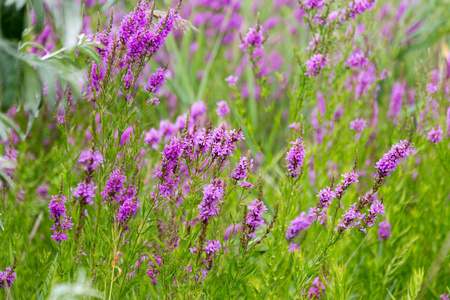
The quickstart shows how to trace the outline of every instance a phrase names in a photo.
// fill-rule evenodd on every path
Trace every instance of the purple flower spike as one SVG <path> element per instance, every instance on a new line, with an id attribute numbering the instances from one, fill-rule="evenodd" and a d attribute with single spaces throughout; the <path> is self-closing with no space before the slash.
<path id="1" fill-rule="evenodd" d="M 295 141 L 291 142 L 292 147 L 291 148 L 287 154 L 286 158 L 287 164 L 287 171 L 286 175 L 289 177 L 295 178 L 300 174 L 306 154 L 306 152 L 303 141 L 300 138 Z"/>

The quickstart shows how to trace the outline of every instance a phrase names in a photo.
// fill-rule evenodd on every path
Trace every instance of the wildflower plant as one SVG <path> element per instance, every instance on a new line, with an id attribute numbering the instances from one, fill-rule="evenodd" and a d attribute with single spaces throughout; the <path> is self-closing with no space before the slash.
<path id="1" fill-rule="evenodd" d="M 31 86 L 29 90 L 7 78 L 10 61 L 2 62 L 0 137 L 4 149 L 0 157 L 0 296 L 9 299 L 60 299 L 65 295 L 109 299 L 207 298 L 216 299 L 337 299 L 362 298 L 449 299 L 449 189 L 450 59 L 445 32 L 448 10 L 425 2 L 358 0 L 189 1 L 172 4 L 149 1 L 101 1 L 61 1 L 62 11 L 76 22 L 61 32 L 60 7 L 50 1 L 9 2 L 1 5 L 2 31 L 0 57 L 14 57 L 22 78 Z M 3 27 L 5 11 L 25 22 L 22 34 L 10 37 Z M 74 74 L 66 75 L 68 65 Z"/>

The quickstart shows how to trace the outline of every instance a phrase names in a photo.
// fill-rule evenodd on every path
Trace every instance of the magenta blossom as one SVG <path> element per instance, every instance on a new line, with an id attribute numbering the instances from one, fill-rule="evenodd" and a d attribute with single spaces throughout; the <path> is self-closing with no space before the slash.
<path id="1" fill-rule="evenodd" d="M 356 119 L 350 122 L 350 129 L 354 130 L 355 131 L 363 131 L 366 126 L 367 123 L 366 120 L 362 119 Z"/>
<path id="2" fill-rule="evenodd" d="M 435 143 L 436 145 L 442 141 L 443 139 L 443 133 L 444 133 L 440 126 L 437 127 L 433 127 L 427 134 L 428 135 L 427 140 L 428 140 L 432 143 Z"/>

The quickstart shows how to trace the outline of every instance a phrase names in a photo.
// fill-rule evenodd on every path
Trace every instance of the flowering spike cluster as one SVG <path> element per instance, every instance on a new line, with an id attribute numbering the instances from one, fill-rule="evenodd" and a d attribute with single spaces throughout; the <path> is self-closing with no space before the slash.
<path id="1" fill-rule="evenodd" d="M 320 74 L 323 68 L 325 67 L 329 60 L 327 55 L 317 54 L 313 54 L 310 59 L 305 63 L 307 72 L 305 73 L 309 78 L 314 77 L 315 77 Z"/>
<path id="2" fill-rule="evenodd" d="M 338 184 L 337 185 L 334 191 L 336 198 L 341 199 L 345 190 L 349 187 L 351 183 L 358 183 L 358 175 L 356 172 L 352 171 L 351 172 L 344 174 L 340 175 L 345 178 Z"/>
<path id="3" fill-rule="evenodd" d="M 54 219 L 54 226 L 50 229 L 54 231 L 52 237 L 51 235 L 52 239 L 58 243 L 63 240 L 67 240 L 68 238 L 66 231 L 72 229 L 73 224 L 70 217 L 66 215 L 66 210 L 65 203 L 68 199 L 62 194 L 52 196 L 49 205 L 50 219 Z"/>
<path id="4" fill-rule="evenodd" d="M 203 201 L 198 205 L 199 211 L 198 217 L 202 222 L 208 223 L 209 219 L 214 216 L 217 216 L 219 207 L 219 204 L 223 197 L 224 189 L 224 183 L 222 179 L 213 179 L 210 184 L 206 186 L 203 190 Z"/>
<path id="5" fill-rule="evenodd" d="M 255 49 L 259 49 L 263 48 L 264 37 L 263 34 L 261 26 L 257 25 L 259 26 L 254 27 L 250 27 L 244 38 L 242 40 L 239 46 L 239 48 L 243 51 L 247 51 L 248 48 L 251 47 Z"/>
<path id="6" fill-rule="evenodd" d="M 156 150 L 158 149 L 158 145 L 162 138 L 163 134 L 159 131 L 154 128 L 151 128 L 149 131 L 144 133 L 144 143 L 148 144 L 149 145 L 154 149 Z"/>
<path id="7" fill-rule="evenodd" d="M 205 34 L 210 37 L 215 37 L 222 33 L 224 35 L 221 44 L 227 44 L 233 42 L 236 37 L 236 33 L 239 29 L 243 21 L 242 15 L 240 13 L 241 1 L 237 1 L 221 0 L 217 1 L 205 0 L 198 0 L 195 4 L 195 14 L 193 20 L 194 26 L 205 26 Z"/>
<path id="8" fill-rule="evenodd" d="M 324 1 L 322 0 L 302 0 L 302 4 L 308 9 L 320 8 L 323 7 L 324 3 Z"/>
<path id="9" fill-rule="evenodd" d="M 207 240 L 205 247 L 204 245 L 204 250 L 208 256 L 209 256 L 215 252 L 217 252 L 220 250 L 221 246 L 220 242 L 217 240 L 209 240 L 208 242 Z"/>
<path id="10" fill-rule="evenodd" d="M 154 176 L 161 180 L 157 187 L 157 196 L 165 198 L 170 196 L 174 196 L 179 187 L 180 177 L 178 176 L 179 166 L 183 158 L 190 161 L 200 160 L 204 165 L 210 165 L 214 162 L 220 169 L 224 166 L 229 158 L 237 148 L 237 143 L 245 139 L 241 131 L 231 130 L 227 131 L 224 126 L 222 126 L 213 130 L 210 128 L 197 131 L 195 128 L 185 133 L 181 136 L 176 136 L 171 139 L 170 143 L 165 146 L 161 165 L 156 168 Z M 200 169 L 196 171 L 204 172 L 206 170 Z"/>
<path id="11" fill-rule="evenodd" d="M 291 148 L 288 152 L 286 157 L 287 165 L 287 171 L 286 175 L 289 177 L 295 178 L 300 174 L 306 154 L 306 152 L 303 141 L 299 137 L 298 139 L 292 142 L 291 143 L 292 147 Z"/>
<path id="12" fill-rule="evenodd" d="M 350 129 L 354 130 L 355 131 L 363 131 L 366 126 L 367 123 L 366 120 L 362 119 L 356 119 L 350 122 Z"/>
<path id="13" fill-rule="evenodd" d="M 126 177 L 124 173 L 118 168 L 116 168 L 110 175 L 107 181 L 103 191 L 100 193 L 103 197 L 103 203 L 112 202 L 118 202 L 122 188 L 126 180 Z"/>
<path id="14" fill-rule="evenodd" d="M 4 289 L 6 286 L 6 285 L 10 288 L 14 282 L 14 279 L 18 278 L 16 276 L 16 275 L 11 267 L 7 267 L 6 270 L 7 271 L 0 271 L 0 289 Z"/>
<path id="15" fill-rule="evenodd" d="M 316 195 L 319 199 L 319 200 L 316 206 L 313 210 L 315 214 L 317 219 L 320 223 L 320 224 L 324 224 L 326 221 L 327 217 L 326 210 L 332 202 L 335 197 L 336 199 L 336 193 L 329 187 L 327 187 L 323 189 Z"/>
<path id="16" fill-rule="evenodd" d="M 349 15 L 353 20 L 358 15 L 360 15 L 364 13 L 368 10 L 372 10 L 376 5 L 377 0 L 356 0 L 354 1 L 350 1 L 348 11 Z"/>
<path id="17" fill-rule="evenodd" d="M 124 17 L 120 26 L 119 30 L 115 33 L 108 29 L 96 35 L 91 35 L 91 38 L 102 44 L 103 48 L 95 47 L 103 61 L 103 66 L 101 67 L 92 62 L 89 77 L 87 89 L 88 94 L 92 97 L 100 90 L 104 80 L 111 74 L 119 74 L 123 90 L 121 92 L 130 88 L 135 89 L 137 85 L 137 80 L 150 57 L 154 55 L 165 43 L 167 37 L 174 27 L 179 18 L 178 14 L 174 9 L 170 9 L 165 16 L 161 16 L 156 23 L 150 1 L 140 1 L 138 6 L 131 12 Z M 151 76 L 147 89 L 151 92 L 156 93 L 164 81 L 165 73 L 159 71 Z M 133 98 L 131 94 L 127 94 L 129 102 Z"/>
<path id="18" fill-rule="evenodd" d="M 126 188 L 122 189 L 120 194 L 118 197 L 118 201 L 121 205 L 118 212 L 116 217 L 116 221 L 124 228 L 129 221 L 137 212 L 138 208 L 141 204 L 139 201 L 137 188 L 133 185 L 131 185 Z"/>
<path id="19" fill-rule="evenodd" d="M 442 141 L 443 139 L 443 133 L 444 133 L 440 126 L 439 126 L 435 128 L 434 127 L 428 132 L 427 133 L 428 137 L 427 138 L 431 143 L 435 143 L 436 145 Z"/>
<path id="20" fill-rule="evenodd" d="M 151 74 L 151 75 L 148 81 L 148 85 L 146 85 L 145 90 L 146 90 L 151 93 L 156 94 L 164 83 L 165 83 L 166 79 L 166 77 L 167 69 L 163 68 L 158 68 L 156 73 Z"/>
<path id="21" fill-rule="evenodd" d="M 300 251 L 300 246 L 297 244 L 293 242 L 291 242 L 288 247 L 288 251 L 291 252 L 293 252 Z"/>
<path id="22" fill-rule="evenodd" d="M 160 272 L 158 269 L 158 267 L 159 265 L 161 268 L 162 264 L 162 257 L 159 255 L 155 255 L 154 258 L 158 266 L 154 264 L 152 260 L 149 260 L 148 264 L 147 275 L 150 279 L 153 285 L 155 285 L 158 283 L 157 278 Z"/>
<path id="23" fill-rule="evenodd" d="M 86 172 L 90 171 L 91 172 L 95 170 L 99 165 L 103 163 L 103 157 L 99 152 L 98 150 L 94 150 L 90 149 L 81 153 L 78 159 L 78 163 L 82 164 L 86 164 L 85 170 Z"/>
<path id="24" fill-rule="evenodd" d="M 378 179 L 382 179 L 385 177 L 390 175 L 390 172 L 394 171 L 398 165 L 406 159 L 412 152 L 413 148 L 412 143 L 407 140 L 403 140 L 396 144 L 392 146 L 389 152 L 384 154 L 382 158 L 376 163 L 377 175 L 376 175 Z"/>
<path id="25" fill-rule="evenodd" d="M 372 227 L 380 214 L 382 216 L 385 212 L 385 208 L 382 202 L 376 199 L 373 199 L 384 178 L 390 175 L 390 172 L 394 171 L 398 165 L 408 157 L 413 151 L 411 142 L 407 140 L 403 140 L 395 145 L 393 145 L 389 152 L 384 154 L 382 158 L 376 163 L 377 172 L 374 185 L 371 192 L 360 198 L 358 202 L 351 205 L 348 209 L 342 216 L 343 218 L 339 220 L 337 227 L 335 229 L 341 233 L 350 228 L 357 227 L 359 231 L 366 232 L 366 227 Z M 370 204 L 370 206 L 366 214 L 361 211 Z"/>
<path id="26" fill-rule="evenodd" d="M 85 183 L 87 182 L 80 182 L 73 192 L 73 194 L 76 198 L 81 199 L 85 199 L 85 203 L 92 205 L 93 203 L 92 199 L 95 198 L 95 191 L 96 187 L 93 182 Z"/>
<path id="27" fill-rule="evenodd" d="M 227 103 L 228 102 L 224 101 L 225 100 L 217 102 L 218 109 L 217 107 L 216 111 L 217 115 L 221 118 L 229 114 L 230 112 L 230 108 L 229 108 Z"/>
<path id="28" fill-rule="evenodd" d="M 379 223 L 378 238 L 378 240 L 385 240 L 391 237 L 391 224 L 387 221 L 386 220 Z"/>
<path id="29" fill-rule="evenodd" d="M 261 216 L 263 212 L 267 212 L 267 208 L 262 201 L 256 199 L 252 201 L 252 204 L 247 207 L 249 211 L 249 212 L 246 217 L 246 224 L 248 236 L 251 238 L 255 238 L 255 232 L 260 226 L 260 225 L 264 224 L 264 221 Z"/>
<path id="30" fill-rule="evenodd" d="M 316 277 L 312 283 L 311 287 L 309 289 L 307 293 L 304 289 L 302 293 L 304 296 L 308 295 L 308 298 L 311 299 L 321 299 L 325 294 L 325 285 L 321 282 L 319 277 Z"/>
<path id="31" fill-rule="evenodd" d="M 304 211 L 292 221 L 287 229 L 286 235 L 285 236 L 287 240 L 291 240 L 299 235 L 301 231 L 308 229 L 314 221 L 315 217 L 314 213 L 312 209 L 311 208 L 309 212 L 307 215 Z"/>
<path id="32" fill-rule="evenodd" d="M 250 175 L 250 172 L 253 167 L 253 159 L 249 158 L 245 156 L 242 156 L 236 166 L 231 175 L 232 178 L 238 181 L 241 180 L 245 181 Z M 243 183 L 239 182 L 240 186 L 241 185 Z"/>
<path id="33" fill-rule="evenodd" d="M 393 86 L 391 94 L 391 101 L 388 113 L 388 116 L 392 117 L 394 119 L 398 116 L 401 110 L 404 96 L 406 93 L 406 83 L 396 82 Z"/>
<path id="34" fill-rule="evenodd" d="M 83 182 L 79 183 L 73 192 L 73 194 L 80 202 L 83 207 L 86 203 L 92 205 L 93 203 L 92 199 L 95 197 L 95 191 L 96 187 L 92 181 L 93 177 L 93 173 L 98 166 L 103 163 L 103 157 L 98 150 L 91 149 L 81 153 L 78 160 L 79 164 L 86 164 L 85 169 L 86 176 Z"/>
<path id="35" fill-rule="evenodd" d="M 368 60 L 365 56 L 365 53 L 359 49 L 354 51 L 350 54 L 350 57 L 346 60 L 345 65 L 351 68 L 362 68 L 368 64 Z"/>
<path id="36" fill-rule="evenodd" d="M 229 85 L 230 87 L 235 86 L 238 80 L 238 77 L 233 75 L 228 76 L 225 80 Z"/>

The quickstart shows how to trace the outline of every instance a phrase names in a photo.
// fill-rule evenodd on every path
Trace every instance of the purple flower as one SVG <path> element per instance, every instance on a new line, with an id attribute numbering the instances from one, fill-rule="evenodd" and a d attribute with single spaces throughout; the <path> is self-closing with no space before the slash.
<path id="1" fill-rule="evenodd" d="M 291 124 L 290 123 L 289 128 L 292 128 L 294 131 L 299 132 L 300 130 L 300 123 L 295 123 L 295 122 Z"/>
<path id="2" fill-rule="evenodd" d="M 288 251 L 291 252 L 301 251 L 300 250 L 300 246 L 298 244 L 291 242 L 288 247 Z"/>
<path id="3" fill-rule="evenodd" d="M 15 280 L 17 278 L 15 273 L 14 272 L 11 267 L 7 267 L 6 270 L 7 271 L 0 271 L 0 289 L 4 289 L 8 284 L 8 287 L 11 287 L 14 282 L 14 278 Z"/>
<path id="4" fill-rule="evenodd" d="M 254 185 L 253 184 L 246 181 L 246 179 L 241 180 L 243 181 L 239 181 L 236 183 L 244 189 L 250 189 L 254 187 Z"/>
<path id="5" fill-rule="evenodd" d="M 166 119 L 161 121 L 159 125 L 159 132 L 163 135 L 167 137 L 169 139 L 173 137 L 178 131 L 178 129 L 176 125 L 171 123 L 169 120 Z"/>
<path id="6" fill-rule="evenodd" d="M 345 65 L 351 68 L 361 68 L 368 64 L 368 60 L 365 56 L 365 54 L 363 51 L 359 50 L 356 50 L 351 53 L 349 58 L 346 60 Z"/>
<path id="7" fill-rule="evenodd" d="M 356 79 L 357 80 L 357 84 L 355 88 L 355 96 L 357 99 L 361 99 L 362 95 L 364 95 L 368 90 L 371 85 L 376 82 L 376 70 L 374 65 L 370 64 L 364 68 L 360 71 Z"/>
<path id="8" fill-rule="evenodd" d="M 326 210 L 336 196 L 336 194 L 330 187 L 326 187 L 320 191 L 319 192 L 316 196 L 319 197 L 319 201 L 317 202 L 316 207 L 312 209 L 311 213 L 315 213 L 314 214 L 321 225 L 322 224 L 326 223 L 327 216 L 326 211 Z"/>
<path id="9" fill-rule="evenodd" d="M 64 125 L 65 123 L 65 115 L 63 114 L 58 114 L 55 118 L 57 119 L 57 123 L 60 125 Z"/>
<path id="10" fill-rule="evenodd" d="M 443 300 L 450 300 L 450 295 L 448 294 L 442 294 L 441 296 L 440 294 L 440 299 Z"/>
<path id="11" fill-rule="evenodd" d="M 322 207 L 327 208 L 336 196 L 335 192 L 329 187 L 327 187 L 323 189 L 319 191 L 320 192 L 316 195 L 319 199 L 318 205 L 322 208 Z"/>
<path id="12" fill-rule="evenodd" d="M 378 238 L 378 240 L 384 240 L 388 239 L 391 235 L 391 224 L 387 221 L 383 221 L 379 223 Z"/>
<path id="13" fill-rule="evenodd" d="M 378 169 L 377 173 L 377 177 L 380 179 L 390 175 L 390 172 L 394 171 L 398 165 L 406 159 L 412 152 L 412 143 L 406 140 L 404 140 L 392 146 L 389 152 L 384 154 L 382 158 L 376 163 L 376 168 Z"/>
<path id="14" fill-rule="evenodd" d="M 348 209 L 342 216 L 342 218 L 339 222 L 337 226 L 337 231 L 338 229 L 341 233 L 344 229 L 350 229 L 348 228 L 356 227 L 361 225 L 361 221 L 364 216 L 361 212 L 357 209 L 356 204 L 352 204 Z"/>
<path id="15" fill-rule="evenodd" d="M 337 110 L 333 116 L 333 120 L 338 120 L 342 117 L 343 113 L 343 108 L 341 108 Z"/>
<path id="16" fill-rule="evenodd" d="M 129 142 L 130 138 L 133 134 L 133 127 L 131 126 L 129 126 L 123 133 L 120 140 L 120 145 L 123 146 L 124 144 Z"/>
<path id="17" fill-rule="evenodd" d="M 155 261 L 158 266 L 154 264 L 152 260 L 149 259 L 148 266 L 149 266 L 147 270 L 147 275 L 150 279 L 153 285 L 155 285 L 158 283 L 157 280 L 157 276 L 158 276 L 160 272 L 157 267 L 160 266 L 162 266 L 162 257 L 159 255 L 157 255 L 153 257 Z"/>
<path id="18" fill-rule="evenodd" d="M 230 86 L 235 86 L 238 80 L 238 77 L 233 75 L 228 76 L 225 80 L 227 83 L 228 81 L 229 86 L 232 87 Z"/>
<path id="19" fill-rule="evenodd" d="M 156 106 L 160 104 L 160 102 L 158 98 L 154 97 L 147 101 L 147 103 L 156 105 Z"/>
<path id="20" fill-rule="evenodd" d="M 404 96 L 406 92 L 406 84 L 398 82 L 396 82 L 393 86 L 391 94 L 391 101 L 388 113 L 388 117 L 389 116 L 395 119 L 399 114 L 402 107 L 403 99 Z"/>
<path id="21" fill-rule="evenodd" d="M 206 255 L 210 255 L 214 252 L 218 252 L 220 250 L 221 246 L 220 242 L 217 240 L 210 240 L 208 241 L 207 241 L 205 246 L 204 247 L 204 251 L 208 254 Z"/>
<path id="22" fill-rule="evenodd" d="M 311 77 L 315 77 L 319 74 L 320 74 L 322 70 L 326 65 L 328 62 L 328 57 L 326 54 L 325 56 L 321 54 L 315 54 L 304 64 L 306 64 L 306 68 L 307 72 L 304 74 L 306 75 L 311 78 Z"/>
<path id="23" fill-rule="evenodd" d="M 361 215 L 363 216 L 362 221 L 363 223 L 360 229 L 360 231 L 366 232 L 366 230 L 365 226 L 371 227 L 376 224 L 375 223 L 378 217 L 377 215 L 384 215 L 385 211 L 385 207 L 384 207 L 383 203 L 377 200 L 374 200 L 371 205 L 368 211 L 367 215 Z"/>
<path id="24" fill-rule="evenodd" d="M 158 145 L 161 140 L 162 136 L 162 133 L 154 128 L 151 128 L 149 131 L 144 133 L 145 134 L 144 139 L 144 143 L 148 144 L 153 147 L 152 148 L 156 150 L 158 149 Z"/>
<path id="25" fill-rule="evenodd" d="M 118 196 L 118 201 L 121 205 L 118 212 L 116 217 L 116 221 L 124 228 L 131 218 L 133 216 L 137 213 L 138 207 L 142 204 L 139 203 L 139 199 L 137 194 L 137 190 L 135 186 L 130 186 L 127 188 L 122 189 L 119 198 Z"/>
<path id="26" fill-rule="evenodd" d="M 427 140 L 428 140 L 432 143 L 435 143 L 436 145 L 442 141 L 443 139 L 443 133 L 444 133 L 440 126 L 437 127 L 433 127 L 427 134 L 428 135 Z"/>
<path id="27" fill-rule="evenodd" d="M 98 150 L 93 151 L 92 149 L 82 152 L 78 159 L 78 163 L 85 164 L 87 164 L 85 171 L 90 170 L 88 171 L 92 171 L 97 168 L 99 164 L 103 163 L 103 157 L 99 152 Z"/>
<path id="28" fill-rule="evenodd" d="M 156 73 L 151 74 L 150 78 L 148 79 L 148 83 L 145 87 L 145 91 L 146 90 L 154 94 L 158 93 L 159 90 L 161 86 L 165 83 L 166 79 L 167 69 L 163 68 L 158 68 Z"/>
<path id="29" fill-rule="evenodd" d="M 318 299 L 322 298 L 323 295 L 325 295 L 325 286 L 324 284 L 320 282 L 320 278 L 318 277 L 317 277 L 313 280 L 312 284 L 307 293 L 309 299 Z M 306 290 L 303 290 L 302 294 L 305 295 L 306 295 Z"/>
<path id="30" fill-rule="evenodd" d="M 104 202 L 102 203 L 114 201 L 118 201 L 117 197 L 119 192 L 120 192 L 126 180 L 126 177 L 122 171 L 118 168 L 116 168 L 110 175 L 105 185 L 104 190 L 100 193 L 103 197 Z"/>
<path id="31" fill-rule="evenodd" d="M 345 178 L 338 184 L 337 185 L 334 191 L 335 195 L 336 198 L 341 199 L 345 190 L 349 187 L 351 183 L 357 183 L 358 181 L 358 174 L 353 171 L 350 172 L 345 174 L 340 175 Z"/>
<path id="32" fill-rule="evenodd" d="M 243 39 L 242 40 L 240 45 L 239 46 L 240 49 L 246 52 L 249 46 L 256 48 L 256 49 L 261 48 L 264 41 L 264 37 L 263 35 L 261 26 L 256 27 L 258 28 L 252 27 L 250 27 L 247 33 Z"/>
<path id="33" fill-rule="evenodd" d="M 57 221 L 63 217 L 65 215 L 66 211 L 65 203 L 68 199 L 63 195 L 54 195 L 56 196 L 52 196 L 52 198 L 50 201 L 49 205 L 50 219 L 55 219 L 55 221 Z"/>
<path id="34" fill-rule="evenodd" d="M 218 107 L 216 110 L 218 116 L 222 118 L 223 117 L 229 114 L 230 110 L 226 101 L 220 101 L 216 103 Z"/>
<path id="35" fill-rule="evenodd" d="M 237 164 L 236 162 L 236 166 L 231 175 L 232 178 L 236 180 L 240 180 L 248 177 L 250 171 L 253 167 L 253 159 L 249 160 L 246 156 L 242 156 Z"/>
<path id="36" fill-rule="evenodd" d="M 302 230 L 305 230 L 309 228 L 314 221 L 315 217 L 311 209 L 309 213 L 307 214 L 303 212 L 291 222 L 288 228 L 285 236 L 287 240 L 290 240 L 298 236 Z"/>
<path id="37" fill-rule="evenodd" d="M 324 5 L 323 0 L 302 0 L 303 4 L 307 7 L 305 8 L 311 9 L 316 8 L 320 8 Z"/>
<path id="38" fill-rule="evenodd" d="M 36 191 L 36 195 L 41 196 L 43 198 L 47 198 L 48 194 L 49 186 L 48 184 L 44 184 L 40 186 L 39 186 Z"/>
<path id="39" fill-rule="evenodd" d="M 349 9 L 348 7 L 350 17 L 354 20 L 357 15 L 359 15 L 363 14 L 366 10 L 371 10 L 376 7 L 375 6 L 377 0 L 355 0 L 349 2 Z"/>
<path id="40" fill-rule="evenodd" d="M 286 176 L 296 178 L 300 173 L 302 168 L 306 152 L 303 141 L 299 137 L 298 139 L 290 143 L 292 145 L 286 156 L 287 166 L 287 171 Z"/>
<path id="41" fill-rule="evenodd" d="M 260 227 L 260 225 L 264 224 L 264 221 L 261 216 L 263 212 L 267 212 L 267 208 L 262 202 L 257 199 L 253 200 L 253 201 L 251 205 L 247 206 L 249 212 L 246 217 L 246 224 L 249 228 L 248 232 L 248 236 L 252 238 L 256 237 L 255 236 L 254 232 Z"/>
<path id="42" fill-rule="evenodd" d="M 427 84 L 426 89 L 426 91 L 430 93 L 434 93 L 437 92 L 440 88 L 441 75 L 439 70 L 432 70 L 431 73 L 431 82 Z"/>
<path id="43" fill-rule="evenodd" d="M 55 219 L 53 227 L 50 229 L 54 231 L 54 233 L 51 237 L 58 243 L 63 240 L 67 240 L 68 239 L 66 231 L 72 229 L 73 224 L 71 221 L 71 217 L 66 216 L 66 208 L 64 204 L 67 200 L 63 194 L 53 196 L 49 204 L 50 219 Z"/>
<path id="44" fill-rule="evenodd" d="M 367 122 L 363 119 L 356 119 L 350 122 L 350 129 L 354 130 L 355 131 L 363 131 L 366 126 Z"/>
<path id="45" fill-rule="evenodd" d="M 223 187 L 224 183 L 222 179 L 213 179 L 210 184 L 206 186 L 203 190 L 203 201 L 198 205 L 199 211 L 198 218 L 204 222 L 208 223 L 209 219 L 214 216 L 217 216 L 219 207 L 219 203 L 223 197 Z"/>
<path id="46" fill-rule="evenodd" d="M 228 227 L 227 228 L 225 231 L 224 237 L 224 241 L 228 241 L 230 239 L 230 235 L 233 235 L 231 236 L 236 237 L 239 231 L 240 233 L 241 229 L 241 223 L 235 224 L 237 225 L 232 224 Z"/>
<path id="47" fill-rule="evenodd" d="M 198 101 L 194 103 L 193 103 L 190 109 L 190 116 L 195 120 L 204 115 L 205 115 L 207 108 L 204 102 L 202 101 Z"/>
<path id="48" fill-rule="evenodd" d="M 91 204 L 92 206 L 93 202 L 92 199 L 95 198 L 95 191 L 96 187 L 93 182 L 88 183 L 84 182 L 82 182 L 78 184 L 77 188 L 73 191 L 73 195 L 77 198 L 79 199 L 83 199 L 87 204 Z"/>

